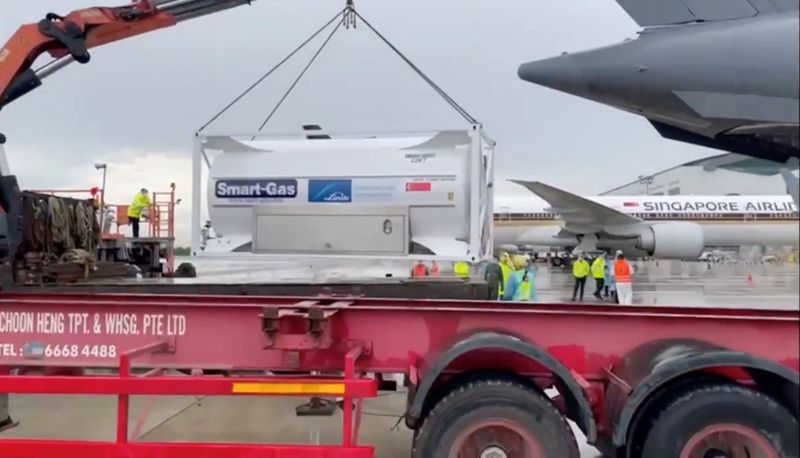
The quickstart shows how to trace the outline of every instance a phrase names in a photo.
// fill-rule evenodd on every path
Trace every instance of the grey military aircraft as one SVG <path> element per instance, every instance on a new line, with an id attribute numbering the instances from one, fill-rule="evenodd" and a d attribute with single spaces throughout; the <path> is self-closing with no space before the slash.
<path id="1" fill-rule="evenodd" d="M 800 156 L 800 134 L 798 130 L 800 82 L 798 0 L 617 0 L 621 7 L 643 28 L 638 37 L 616 45 L 524 63 L 519 67 L 518 74 L 521 79 L 638 114 L 647 118 L 663 137 L 727 151 L 782 162 Z"/>

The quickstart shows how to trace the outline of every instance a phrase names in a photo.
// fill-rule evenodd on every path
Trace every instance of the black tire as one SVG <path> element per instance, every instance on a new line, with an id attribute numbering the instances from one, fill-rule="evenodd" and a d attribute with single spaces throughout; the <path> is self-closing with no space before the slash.
<path id="1" fill-rule="evenodd" d="M 759 457 L 764 456 L 761 449 L 782 458 L 798 458 L 800 446 L 798 442 L 798 421 L 786 408 L 767 395 L 740 385 L 717 383 L 686 390 L 678 394 L 651 417 L 649 431 L 646 436 L 641 456 L 649 458 L 672 458 L 681 457 L 683 452 L 702 450 L 697 456 L 710 456 L 711 450 L 720 450 L 727 453 L 719 456 L 746 456 Z M 694 448 L 689 443 L 706 434 L 709 442 L 699 443 Z M 741 454 L 729 453 L 730 447 L 737 447 L 737 441 Z"/>
<path id="2" fill-rule="evenodd" d="M 197 275 L 195 266 L 191 263 L 185 262 L 179 265 L 175 271 L 174 276 L 178 278 L 196 278 Z"/>
<path id="3" fill-rule="evenodd" d="M 501 379 L 484 379 L 471 382 L 456 388 L 436 404 L 417 432 L 412 453 L 413 458 L 447 458 L 458 456 L 457 449 L 463 446 L 470 450 L 461 456 L 480 457 L 482 452 L 494 447 L 502 449 L 508 458 L 528 458 L 531 453 L 524 450 L 522 434 L 526 435 L 528 443 L 538 447 L 546 458 L 579 458 L 578 447 L 571 429 L 563 416 L 546 396 L 517 382 Z M 475 428 L 479 428 L 471 437 L 467 445 L 463 436 Z"/>

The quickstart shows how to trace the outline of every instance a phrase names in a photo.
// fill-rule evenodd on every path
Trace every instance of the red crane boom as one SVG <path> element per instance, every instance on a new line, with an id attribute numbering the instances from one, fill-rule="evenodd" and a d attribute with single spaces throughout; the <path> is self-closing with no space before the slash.
<path id="1" fill-rule="evenodd" d="M 138 0 L 131 4 L 114 7 L 92 7 L 73 11 L 64 16 L 49 12 L 44 18 L 36 23 L 22 25 L 0 50 L 0 108 L 41 85 L 44 78 L 73 62 L 88 63 L 90 59 L 89 49 L 174 25 L 180 22 L 251 3 L 251 0 Z M 38 69 L 32 69 L 35 59 L 46 53 L 56 59 Z"/>

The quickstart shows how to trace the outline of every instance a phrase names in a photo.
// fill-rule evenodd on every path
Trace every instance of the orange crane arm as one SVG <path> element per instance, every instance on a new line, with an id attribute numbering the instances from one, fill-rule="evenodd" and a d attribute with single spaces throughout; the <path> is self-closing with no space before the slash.
<path id="1" fill-rule="evenodd" d="M 63 17 L 50 12 L 40 22 L 21 26 L 0 50 L 0 108 L 41 85 L 41 80 L 72 62 L 87 63 L 90 59 L 89 49 L 152 31 L 168 27 L 182 21 L 210 14 L 245 4 L 249 4 L 252 0 L 137 0 L 130 4 L 116 7 L 95 7 L 76 10 Z M 37 70 L 31 68 L 35 60 L 46 52 L 56 60 Z"/>

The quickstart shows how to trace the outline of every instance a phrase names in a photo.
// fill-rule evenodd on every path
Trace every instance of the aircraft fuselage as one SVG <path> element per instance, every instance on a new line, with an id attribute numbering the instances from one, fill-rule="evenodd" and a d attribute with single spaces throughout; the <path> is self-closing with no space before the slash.
<path id="1" fill-rule="evenodd" d="M 800 68 L 797 58 L 800 51 L 797 38 L 800 27 L 796 11 L 734 20 L 645 28 L 638 38 L 602 48 L 527 63 L 520 66 L 518 74 L 524 80 L 641 115 L 649 119 L 663 136 L 673 139 L 784 162 L 799 152 L 798 125 Z"/>

